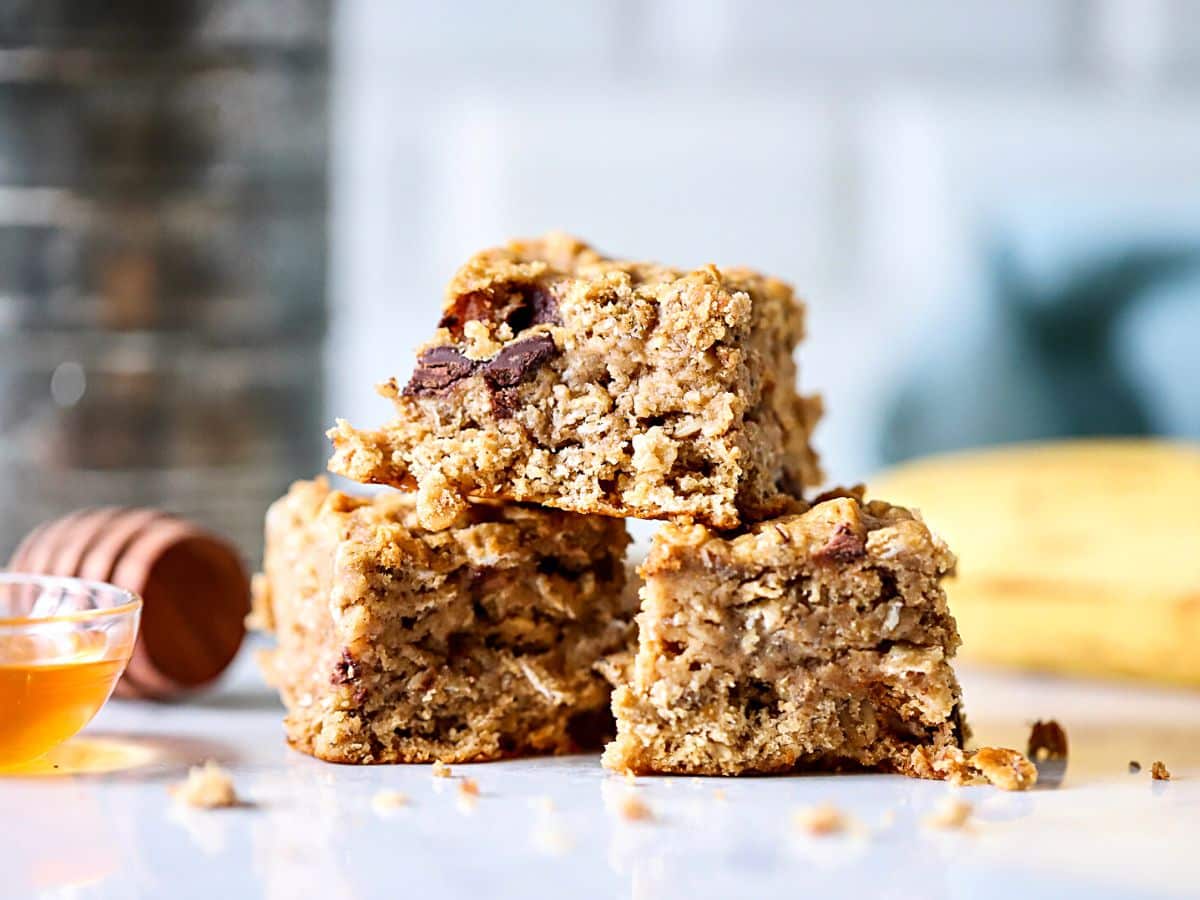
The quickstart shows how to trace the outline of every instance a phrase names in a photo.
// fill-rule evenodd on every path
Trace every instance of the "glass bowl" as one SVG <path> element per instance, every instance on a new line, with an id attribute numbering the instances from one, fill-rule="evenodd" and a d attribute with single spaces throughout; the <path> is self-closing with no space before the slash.
<path id="1" fill-rule="evenodd" d="M 0 770 L 39 758 L 81 730 L 106 703 L 132 655 L 143 603 L 137 595 L 111 585 L 70 578 L 0 572 L 0 711 Z"/>

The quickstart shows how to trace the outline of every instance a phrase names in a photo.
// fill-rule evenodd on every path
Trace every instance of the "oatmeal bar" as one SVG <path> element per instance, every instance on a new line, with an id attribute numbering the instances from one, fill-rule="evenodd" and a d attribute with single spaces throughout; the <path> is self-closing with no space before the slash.
<path id="1" fill-rule="evenodd" d="M 910 511 L 850 493 L 819 502 L 806 511 L 759 523 L 735 536 L 721 536 L 700 525 L 666 525 L 658 532 L 644 564 L 639 648 L 627 682 L 613 693 L 619 733 L 603 755 L 607 767 L 635 773 L 731 774 L 812 769 L 866 768 L 939 778 L 928 762 L 963 742 L 959 686 L 949 663 L 960 641 L 940 583 L 956 563 L 948 548 Z"/>
<path id="2" fill-rule="evenodd" d="M 404 384 L 394 379 L 380 389 L 394 403 L 395 417 L 380 431 L 360 431 L 341 421 L 330 435 L 336 447 L 331 469 L 360 482 L 419 487 L 419 515 L 432 528 L 458 514 L 467 496 L 529 502 L 579 512 L 652 519 L 688 517 L 721 529 L 780 513 L 801 489 L 820 480 L 808 437 L 820 412 L 817 399 L 798 396 L 792 352 L 803 335 L 803 309 L 786 283 L 740 268 L 707 267 L 688 272 L 659 265 L 610 259 L 565 235 L 553 235 L 476 254 L 453 278 L 436 335 L 420 350 L 415 370 Z"/>
<path id="3" fill-rule="evenodd" d="M 417 525 L 413 495 L 391 491 L 373 500 L 345 495 L 320 482 L 298 482 L 267 514 L 265 575 L 256 580 L 254 621 L 276 633 L 277 647 L 261 659 L 267 679 L 279 689 L 287 711 L 284 727 L 295 748 L 325 760 L 353 763 L 468 761 L 596 747 L 612 732 L 608 684 L 594 669 L 605 655 L 626 648 L 632 639 L 631 608 L 622 598 L 626 530 L 620 520 L 512 505 L 473 504 L 445 530 L 430 533 Z"/>

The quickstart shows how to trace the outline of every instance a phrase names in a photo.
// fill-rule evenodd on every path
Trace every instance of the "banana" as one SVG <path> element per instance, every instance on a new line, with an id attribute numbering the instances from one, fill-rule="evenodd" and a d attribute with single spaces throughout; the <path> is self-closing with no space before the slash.
<path id="1" fill-rule="evenodd" d="M 1200 445 L 1145 439 L 1103 439 L 1004 447 L 929 458 L 887 470 L 874 480 L 870 494 L 919 510 L 929 527 L 943 537 L 959 557 L 958 576 L 947 585 L 950 602 L 964 641 L 960 657 L 978 662 L 1059 673 L 1121 677 L 1200 686 Z"/>

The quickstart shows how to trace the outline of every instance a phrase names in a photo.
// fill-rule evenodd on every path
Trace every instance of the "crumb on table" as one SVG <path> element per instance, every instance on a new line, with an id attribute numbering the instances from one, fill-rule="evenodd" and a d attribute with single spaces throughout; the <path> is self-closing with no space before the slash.
<path id="1" fill-rule="evenodd" d="M 616 806 L 617 813 L 626 821 L 648 821 L 653 819 L 653 812 L 647 804 L 636 796 L 628 795 L 621 799 Z"/>
<path id="2" fill-rule="evenodd" d="M 833 804 L 822 804 L 817 806 L 800 809 L 793 813 L 792 820 L 795 827 L 813 835 L 826 835 L 838 833 L 844 830 L 846 826 L 845 816 Z"/>
<path id="3" fill-rule="evenodd" d="M 435 777 L 444 778 L 448 778 L 452 776 L 452 770 L 450 766 L 440 760 L 436 760 L 432 765 L 432 775 Z"/>
<path id="4" fill-rule="evenodd" d="M 922 821 L 927 827 L 946 830 L 955 830 L 964 828 L 967 824 L 973 811 L 972 804 L 953 796 L 944 799 L 934 811 Z"/>
<path id="5" fill-rule="evenodd" d="M 1128 766 L 1128 770 L 1130 774 L 1135 774 L 1140 773 L 1142 768 L 1140 762 L 1136 760 L 1130 760 Z"/>
<path id="6" fill-rule="evenodd" d="M 379 813 L 394 811 L 409 805 L 409 797 L 401 791 L 385 789 L 375 793 L 372 798 L 372 807 Z"/>
<path id="7" fill-rule="evenodd" d="M 1151 770 L 1151 776 L 1153 780 L 1160 781 L 1171 780 L 1171 774 L 1162 761 L 1157 760 L 1152 763 Z"/>
<path id="8" fill-rule="evenodd" d="M 478 797 L 481 793 L 477 782 L 473 778 L 465 777 L 459 783 L 459 792 L 461 796 L 468 797 Z"/>
<path id="9" fill-rule="evenodd" d="M 1037 771 L 1034 765 L 1020 753 L 1014 750 L 1004 748 L 984 747 L 975 752 L 971 758 L 971 763 L 991 784 L 1004 790 L 1013 791 L 1027 790 L 1037 783 Z"/>
<path id="10" fill-rule="evenodd" d="M 231 775 L 213 760 L 207 760 L 203 766 L 190 767 L 186 781 L 170 787 L 171 796 L 177 801 L 191 807 L 204 809 L 227 808 L 240 806 Z"/>

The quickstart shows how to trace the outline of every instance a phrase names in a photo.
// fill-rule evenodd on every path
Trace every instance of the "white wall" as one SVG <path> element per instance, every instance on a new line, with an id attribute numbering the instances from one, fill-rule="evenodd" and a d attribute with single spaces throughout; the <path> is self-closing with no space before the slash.
<path id="1" fill-rule="evenodd" d="M 811 340 L 800 352 L 802 382 L 825 393 L 830 414 L 817 436 L 835 480 L 861 479 L 877 465 L 879 412 L 898 376 L 949 318 L 971 314 L 976 230 L 1005 209 L 1014 189 L 1053 199 L 1060 190 L 1122 192 L 1159 206 L 1200 185 L 1200 63 L 1200 7 L 1189 2 L 1052 0 L 912 0 L 902 3 L 760 0 L 676 0 L 441 4 L 354 0 L 338 7 L 334 98 L 332 410 L 361 424 L 381 421 L 388 411 L 369 386 L 410 368 L 412 350 L 434 326 L 445 280 L 472 251 L 512 236 L 565 228 L 612 252 L 683 264 L 744 263 L 787 277 L 811 303 Z"/>

